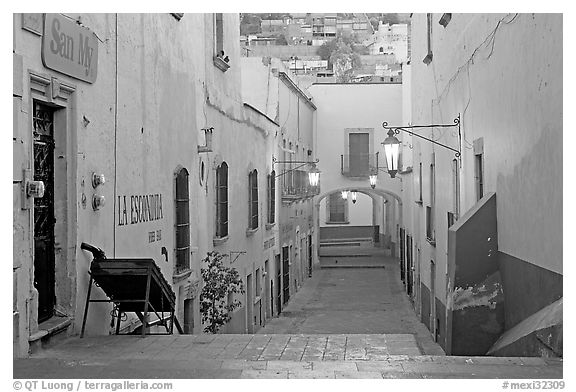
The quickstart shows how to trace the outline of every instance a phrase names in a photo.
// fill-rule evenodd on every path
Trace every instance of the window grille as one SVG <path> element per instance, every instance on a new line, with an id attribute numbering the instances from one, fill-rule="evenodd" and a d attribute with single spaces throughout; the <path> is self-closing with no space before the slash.
<path id="1" fill-rule="evenodd" d="M 182 168 L 178 173 L 176 177 L 176 198 L 175 202 L 176 222 L 175 228 L 176 232 L 176 261 L 175 268 L 177 274 L 190 268 L 190 233 L 189 210 L 189 190 L 188 179 L 189 175 L 186 169 Z"/>
<path id="2" fill-rule="evenodd" d="M 258 175 L 257 170 L 254 169 L 249 175 L 249 229 L 258 229 L 258 184 L 257 177 Z"/>
<path id="3" fill-rule="evenodd" d="M 271 224 L 275 223 L 275 200 L 276 192 L 275 188 L 276 178 L 276 174 L 273 170 L 268 177 L 268 223 Z"/>
<path id="4" fill-rule="evenodd" d="M 216 169 L 216 237 L 220 238 L 228 236 L 228 166 L 225 161 Z"/>

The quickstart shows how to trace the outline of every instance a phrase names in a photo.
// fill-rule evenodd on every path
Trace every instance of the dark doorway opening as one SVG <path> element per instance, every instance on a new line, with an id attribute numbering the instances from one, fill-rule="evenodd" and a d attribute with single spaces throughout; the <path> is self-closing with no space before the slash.
<path id="1" fill-rule="evenodd" d="M 33 115 L 33 132 L 34 144 L 33 148 L 34 160 L 34 180 L 43 182 L 45 186 L 45 192 L 43 198 L 34 198 L 34 286 L 38 292 L 38 322 L 42 322 L 48 319 L 53 315 L 55 303 L 55 266 L 54 243 L 55 234 L 54 199 L 54 108 L 34 100 Z"/>

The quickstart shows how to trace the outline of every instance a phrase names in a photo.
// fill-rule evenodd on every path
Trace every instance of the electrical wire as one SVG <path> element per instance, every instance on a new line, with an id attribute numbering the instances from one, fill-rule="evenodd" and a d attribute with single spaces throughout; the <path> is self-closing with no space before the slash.
<path id="1" fill-rule="evenodd" d="M 450 90 L 453 84 L 464 70 L 466 71 L 468 88 L 468 100 L 461 116 L 461 122 L 463 123 L 465 119 L 465 115 L 471 102 L 472 96 L 472 91 L 470 79 L 470 68 L 474 63 L 474 58 L 479 54 L 481 50 L 490 47 L 490 51 L 484 60 L 490 59 L 494 52 L 497 33 L 501 26 L 513 23 L 520 14 L 516 13 L 510 18 L 512 14 L 508 14 L 499 20 L 496 25 L 479 45 L 474 50 L 471 55 L 465 63 L 458 67 L 457 71 L 453 74 L 444 88 L 434 101 L 438 104 L 438 109 L 442 118 L 441 108 L 439 104 Z M 462 134 L 462 139 L 464 143 L 464 147 L 468 149 L 472 148 L 473 145 Z M 441 139 L 444 135 L 445 130 L 436 140 Z M 435 74 L 433 79 L 436 79 Z"/>

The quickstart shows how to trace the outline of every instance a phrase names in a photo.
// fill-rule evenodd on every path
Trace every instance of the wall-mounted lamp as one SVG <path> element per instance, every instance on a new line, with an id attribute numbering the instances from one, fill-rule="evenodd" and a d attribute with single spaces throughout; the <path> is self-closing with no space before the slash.
<path id="1" fill-rule="evenodd" d="M 105 197 L 102 195 L 94 195 L 93 197 L 92 204 L 93 210 L 96 211 L 100 209 L 105 206 L 105 201 L 106 203 Z"/>
<path id="2" fill-rule="evenodd" d="M 310 185 L 314 187 L 318 186 L 319 180 L 320 171 L 317 168 L 315 163 L 311 163 L 310 166 L 311 166 L 308 172 L 309 180 Z"/>
<path id="3" fill-rule="evenodd" d="M 272 168 L 276 164 L 299 164 L 299 165 L 291 169 L 285 171 L 280 174 L 275 176 L 275 179 L 300 168 L 304 166 L 310 166 L 310 169 L 308 171 L 309 184 L 313 187 L 318 186 L 319 182 L 320 170 L 317 169 L 316 164 L 320 161 L 317 159 L 314 161 L 278 161 L 273 155 L 272 160 Z"/>
<path id="4" fill-rule="evenodd" d="M 341 193 L 341 195 L 342 199 L 347 200 L 348 198 L 348 192 L 347 190 L 343 190 Z"/>
<path id="5" fill-rule="evenodd" d="M 102 174 L 92 173 L 92 184 L 93 188 L 97 188 L 100 185 L 104 185 L 106 181 L 104 174 Z"/>
<path id="6" fill-rule="evenodd" d="M 356 190 L 352 190 L 351 193 L 351 197 L 353 204 L 355 204 L 357 200 L 357 192 Z"/>
<path id="7" fill-rule="evenodd" d="M 461 143 L 460 115 L 454 119 L 453 124 L 441 124 L 419 125 L 399 127 L 389 127 L 387 122 L 383 122 L 382 127 L 388 130 L 388 136 L 383 142 L 386 159 L 388 167 L 387 171 L 393 179 L 398 171 L 398 162 L 400 142 L 394 135 L 398 134 L 402 131 L 430 142 L 455 152 L 455 155 L 458 159 L 461 155 L 461 151 L 448 146 L 433 140 L 414 133 L 409 129 L 424 128 L 433 128 L 454 127 L 458 127 L 458 132 L 459 142 L 458 147 L 460 148 Z"/>
<path id="8" fill-rule="evenodd" d="M 371 174 L 370 176 L 369 174 L 369 179 L 371 188 L 374 189 L 376 185 L 377 181 L 377 174 Z"/>
<path id="9" fill-rule="evenodd" d="M 390 130 L 388 132 L 388 136 L 383 143 L 386 160 L 388 169 L 388 173 L 390 174 L 391 178 L 394 178 L 398 170 L 398 163 L 400 142 L 394 135 L 394 131 Z"/>
<path id="10" fill-rule="evenodd" d="M 199 146 L 201 145 L 197 146 L 197 148 L 199 153 L 204 153 L 211 152 L 213 151 L 212 146 L 212 134 L 214 129 L 215 128 L 212 127 L 208 128 L 203 128 L 202 130 L 204 131 L 205 135 L 205 145 Z"/>

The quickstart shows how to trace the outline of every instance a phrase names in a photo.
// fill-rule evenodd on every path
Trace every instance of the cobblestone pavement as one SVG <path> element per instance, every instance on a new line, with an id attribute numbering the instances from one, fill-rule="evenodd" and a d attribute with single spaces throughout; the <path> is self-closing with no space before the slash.
<path id="1" fill-rule="evenodd" d="M 398 259 L 387 256 L 385 250 L 363 249 L 368 256 L 351 257 L 344 252 L 337 253 L 337 249 L 330 249 L 333 255 L 321 258 L 321 265 L 328 264 L 332 267 L 339 265 L 343 268 L 323 268 L 314 271 L 311 279 L 306 280 L 300 290 L 291 296 L 290 301 L 283 310 L 280 316 L 267 321 L 266 325 L 257 332 L 263 334 L 356 334 L 414 334 L 421 354 L 444 355 L 442 348 L 434 342 L 429 331 L 419 320 L 399 278 Z M 366 266 L 378 266 L 378 268 L 366 268 Z M 338 259 L 338 264 L 333 263 Z"/>
<path id="2" fill-rule="evenodd" d="M 518 378 L 541 379 L 562 378 L 562 361 L 540 358 L 461 357 L 397 354 L 416 349 L 414 337 L 409 334 L 368 335 L 179 335 L 167 336 L 101 336 L 69 339 L 56 347 L 40 352 L 27 359 L 14 359 L 14 379 L 100 378 L 184 379 L 201 378 L 443 378 Z"/>

